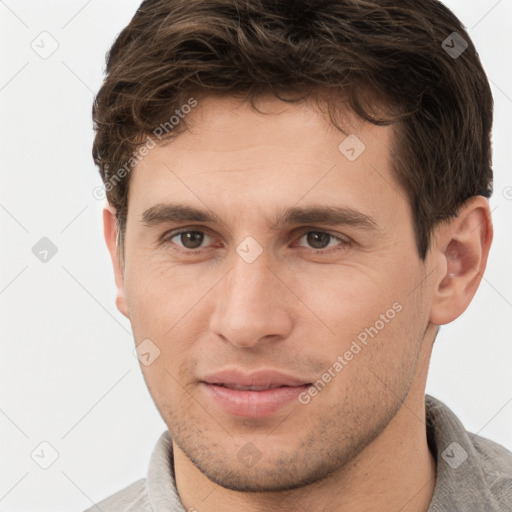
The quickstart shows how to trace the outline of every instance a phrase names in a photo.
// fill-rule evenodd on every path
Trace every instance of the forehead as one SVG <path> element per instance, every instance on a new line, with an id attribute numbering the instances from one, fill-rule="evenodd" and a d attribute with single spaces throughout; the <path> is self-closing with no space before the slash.
<path id="1" fill-rule="evenodd" d="M 392 136 L 390 127 L 379 127 L 363 122 L 348 112 L 340 121 L 345 134 L 335 128 L 327 115 L 310 103 L 288 104 L 276 98 L 265 98 L 256 104 L 261 114 L 248 103 L 232 97 L 208 97 L 199 101 L 197 106 L 185 118 L 188 129 L 166 144 L 160 143 L 145 156 L 132 172 L 129 196 L 129 211 L 136 210 L 139 214 L 158 203 L 177 200 L 215 210 L 236 211 L 236 215 L 248 215 L 252 212 L 310 203 L 336 205 L 360 209 L 364 206 L 369 215 L 391 201 L 403 200 L 403 194 L 393 176 L 390 148 Z"/>

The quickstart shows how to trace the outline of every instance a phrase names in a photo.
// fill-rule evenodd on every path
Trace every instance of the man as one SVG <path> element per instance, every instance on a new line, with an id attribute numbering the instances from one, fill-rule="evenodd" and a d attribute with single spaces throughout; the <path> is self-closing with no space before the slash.
<path id="1" fill-rule="evenodd" d="M 492 96 L 475 48 L 459 20 L 436 0 L 308 0 L 289 2 L 266 0 L 146 0 L 115 42 L 107 58 L 107 76 L 94 105 L 96 136 L 93 152 L 110 202 L 104 211 L 105 238 L 114 264 L 118 309 L 130 319 L 145 381 L 168 430 L 157 443 L 147 477 L 97 505 L 103 511 L 393 511 L 512 511 L 512 454 L 495 443 L 467 432 L 452 411 L 425 392 L 429 360 L 439 327 L 458 318 L 471 302 L 484 272 L 493 234 L 488 200 L 492 189 L 491 150 Z"/>

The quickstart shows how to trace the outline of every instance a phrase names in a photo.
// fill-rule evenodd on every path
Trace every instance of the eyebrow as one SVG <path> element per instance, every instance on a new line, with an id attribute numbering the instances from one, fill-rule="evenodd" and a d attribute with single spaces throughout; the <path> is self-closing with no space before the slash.
<path id="1" fill-rule="evenodd" d="M 314 224 L 347 225 L 367 230 L 378 230 L 378 224 L 375 219 L 356 210 L 347 207 L 319 206 L 313 205 L 306 207 L 293 207 L 280 210 L 273 219 L 272 229 L 276 229 L 276 226 L 295 224 Z M 186 221 L 210 223 L 220 222 L 219 217 L 209 211 L 181 204 L 161 203 L 144 210 L 140 221 L 147 226 L 153 226 L 165 223 Z"/>

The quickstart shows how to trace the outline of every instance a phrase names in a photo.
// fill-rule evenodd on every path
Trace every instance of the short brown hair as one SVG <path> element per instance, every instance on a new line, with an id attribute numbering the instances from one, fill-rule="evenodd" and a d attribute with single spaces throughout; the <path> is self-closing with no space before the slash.
<path id="1" fill-rule="evenodd" d="M 320 95 L 327 102 L 330 117 L 343 104 L 364 120 L 380 125 L 393 124 L 393 173 L 405 192 L 412 209 L 418 253 L 423 260 L 429 249 L 432 230 L 438 223 L 456 215 L 461 205 L 471 196 L 492 194 L 491 134 L 493 111 L 493 99 L 488 81 L 472 41 L 457 17 L 438 0 L 144 0 L 127 27 L 119 34 L 107 56 L 106 78 L 93 104 L 93 117 L 96 134 L 92 154 L 105 184 L 109 203 L 115 207 L 119 233 L 118 248 L 122 252 L 128 204 L 129 171 L 137 162 L 134 152 L 151 139 L 158 126 L 167 126 L 164 139 L 175 137 L 186 128 L 186 121 L 170 127 L 169 119 L 190 101 L 191 97 L 211 94 L 240 95 L 252 100 L 270 92 L 279 98 L 299 93 L 299 98 L 284 101 L 300 101 Z M 385 109 L 377 109 L 374 100 Z"/>

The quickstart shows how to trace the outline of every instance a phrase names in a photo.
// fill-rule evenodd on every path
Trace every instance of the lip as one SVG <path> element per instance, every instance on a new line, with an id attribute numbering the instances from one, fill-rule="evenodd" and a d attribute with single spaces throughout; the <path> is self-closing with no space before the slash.
<path id="1" fill-rule="evenodd" d="M 226 369 L 207 376 L 202 380 L 200 384 L 207 396 L 224 411 L 231 415 L 255 418 L 270 416 L 287 404 L 297 399 L 298 395 L 307 389 L 311 383 L 299 378 L 291 376 L 275 370 L 261 370 L 251 373 L 245 373 L 236 369 Z M 252 386 L 257 389 L 239 389 Z"/>
<path id="2" fill-rule="evenodd" d="M 231 386 L 235 385 L 244 386 L 272 387 L 289 386 L 300 386 L 308 383 L 306 380 L 294 377 L 275 370 L 260 370 L 250 373 L 245 373 L 237 369 L 225 369 L 205 377 L 203 381 L 209 384 L 219 384 Z"/>

